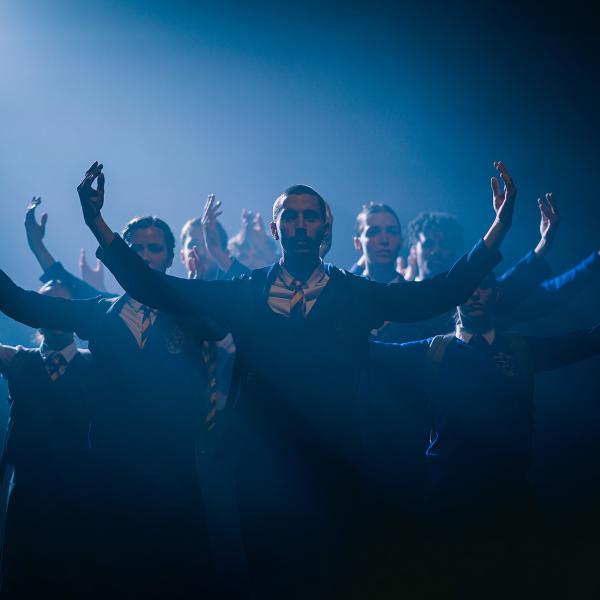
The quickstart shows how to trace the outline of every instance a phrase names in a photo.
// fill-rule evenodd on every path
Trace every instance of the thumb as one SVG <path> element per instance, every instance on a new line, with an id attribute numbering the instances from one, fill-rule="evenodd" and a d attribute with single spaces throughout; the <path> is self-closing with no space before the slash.
<path id="1" fill-rule="evenodd" d="M 48 215 L 47 213 L 43 213 L 41 216 L 41 227 L 44 228 L 45 228 L 48 219 Z"/>
<path id="2" fill-rule="evenodd" d="M 96 260 L 96 264 L 95 269 L 94 269 L 96 273 L 102 273 L 103 271 L 103 263 L 97 258 Z"/>

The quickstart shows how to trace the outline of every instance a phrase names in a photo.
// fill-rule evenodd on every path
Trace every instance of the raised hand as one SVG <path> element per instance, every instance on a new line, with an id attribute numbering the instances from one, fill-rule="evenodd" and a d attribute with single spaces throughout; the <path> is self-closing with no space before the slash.
<path id="1" fill-rule="evenodd" d="M 26 210 L 25 221 L 24 223 L 28 242 L 31 248 L 35 245 L 40 245 L 45 235 L 46 225 L 48 217 L 47 213 L 43 213 L 39 224 L 36 219 L 35 212 L 38 205 L 41 204 L 41 197 L 36 197 L 34 196 L 28 205 Z"/>
<path id="2" fill-rule="evenodd" d="M 493 195 L 493 206 L 497 219 L 504 225 L 511 226 L 517 190 L 512 179 L 505 166 L 501 161 L 494 161 L 494 166 L 498 171 L 504 185 L 502 190 L 500 190 L 500 185 L 497 177 L 491 177 L 491 184 Z"/>
<path id="3" fill-rule="evenodd" d="M 85 222 L 91 226 L 100 214 L 104 201 L 104 188 L 105 178 L 102 172 L 103 165 L 95 161 L 86 172 L 85 177 L 77 188 Z M 96 180 L 96 189 L 93 188 L 93 184 Z"/>
<path id="4" fill-rule="evenodd" d="M 546 193 L 543 198 L 538 198 L 538 206 L 540 210 L 540 240 L 535 250 L 536 255 L 540 257 L 545 255 L 549 250 L 553 244 L 558 227 L 560 223 L 560 218 L 556 204 L 552 193 Z"/>
<path id="5" fill-rule="evenodd" d="M 231 260 L 228 253 L 222 247 L 221 235 L 218 226 L 218 217 L 222 214 L 221 205 L 221 201 L 216 201 L 215 194 L 209 194 L 205 206 L 201 222 L 203 229 L 206 250 L 222 271 L 227 272 L 231 266 Z"/>
<path id="6" fill-rule="evenodd" d="M 412 246 L 406 263 L 402 256 L 399 256 L 397 260 L 397 270 L 403 277 L 405 281 L 411 281 L 415 280 L 418 271 L 417 264 L 416 251 L 416 247 Z"/>
<path id="7" fill-rule="evenodd" d="M 34 196 L 28 205 L 26 211 L 25 220 L 24 222 L 28 244 L 31 250 L 44 272 L 48 269 L 56 262 L 54 258 L 47 249 L 43 241 L 45 234 L 48 215 L 43 212 L 39 224 L 36 219 L 35 212 L 37 207 L 41 202 L 41 197 Z"/>
<path id="8" fill-rule="evenodd" d="M 490 228 L 484 236 L 483 241 L 488 248 L 498 250 L 501 245 L 502 241 L 512 224 L 515 202 L 517 191 L 513 181 L 504 164 L 500 161 L 494 161 L 494 166 L 497 170 L 503 182 L 503 188 L 501 191 L 499 182 L 496 177 L 491 177 L 491 184 L 493 195 L 493 207 L 495 214 L 495 218 Z"/>
<path id="9" fill-rule="evenodd" d="M 252 211 L 244 208 L 241 215 L 242 229 L 235 237 L 241 247 L 247 245 L 253 250 L 256 259 L 260 263 L 268 264 L 273 262 L 276 258 L 277 250 L 272 238 L 268 233 L 264 224 L 261 213 Z"/>
<path id="10" fill-rule="evenodd" d="M 85 250 L 82 248 L 80 252 L 79 261 L 80 276 L 83 281 L 98 290 L 102 291 L 106 291 L 104 280 L 104 268 L 99 259 L 96 259 L 96 264 L 93 268 L 88 264 Z"/>
<path id="11" fill-rule="evenodd" d="M 186 267 L 188 274 L 188 279 L 201 279 L 203 272 L 202 261 L 199 255 L 198 250 L 195 245 L 189 253 Z"/>

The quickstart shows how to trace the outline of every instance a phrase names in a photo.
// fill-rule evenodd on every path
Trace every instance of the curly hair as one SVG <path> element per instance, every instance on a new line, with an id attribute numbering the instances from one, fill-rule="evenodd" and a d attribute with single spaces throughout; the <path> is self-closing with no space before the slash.
<path id="1" fill-rule="evenodd" d="M 407 235 L 408 241 L 411 246 L 416 244 L 419 240 L 419 234 L 431 231 L 439 231 L 443 232 L 448 240 L 459 249 L 462 249 L 464 245 L 464 234 L 463 229 L 456 216 L 449 213 L 431 211 L 429 212 L 421 212 L 412 220 L 407 225 Z"/>

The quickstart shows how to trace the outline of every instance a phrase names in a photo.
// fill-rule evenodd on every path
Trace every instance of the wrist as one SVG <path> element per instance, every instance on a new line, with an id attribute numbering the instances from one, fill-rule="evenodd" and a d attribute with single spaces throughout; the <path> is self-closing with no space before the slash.
<path id="1" fill-rule="evenodd" d="M 547 252 L 549 248 L 549 242 L 545 239 L 547 238 L 542 237 L 538 243 L 534 250 L 534 253 L 537 258 L 543 258 Z"/>
<path id="2" fill-rule="evenodd" d="M 103 219 L 99 212 L 92 215 L 84 215 L 84 220 L 87 226 L 93 231 L 98 231 L 98 230 Z"/>

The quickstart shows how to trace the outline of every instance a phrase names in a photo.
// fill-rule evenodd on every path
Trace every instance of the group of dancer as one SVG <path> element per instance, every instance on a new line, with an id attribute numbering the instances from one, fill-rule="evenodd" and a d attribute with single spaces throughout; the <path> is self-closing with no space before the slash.
<path id="1" fill-rule="evenodd" d="M 534 521 L 528 474 L 532 451 L 534 378 L 537 372 L 556 369 L 600 354 L 600 326 L 551 337 L 533 337 L 507 331 L 514 325 L 554 311 L 599 276 L 600 254 L 598 250 L 567 272 L 553 278 L 546 259 L 560 219 L 552 193 L 539 198 L 540 237 L 535 248 L 500 276 L 492 270 L 502 261 L 499 249 L 511 227 L 517 190 L 503 162 L 493 163 L 491 226 L 465 255 L 459 220 L 445 213 L 421 213 L 406 229 L 411 250 L 406 261 L 399 259 L 404 241 L 399 219 L 390 205 L 365 204 L 355 220 L 354 243 L 362 257 L 347 271 L 323 261 L 332 244 L 333 216 L 327 202 L 309 185 L 293 185 L 276 198 L 268 233 L 259 214 L 244 210 L 241 232 L 229 240 L 219 220 L 223 205 L 210 195 L 203 215 L 184 224 L 180 257 L 188 272 L 187 280 L 166 274 L 175 259 L 176 238 L 166 222 L 155 216 L 134 217 L 118 236 L 103 218 L 105 175 L 96 161 L 77 188 L 85 223 L 100 245 L 96 254 L 126 292 L 117 296 L 104 290 L 100 268 L 90 269 L 83 256 L 81 278 L 67 272 L 43 244 L 47 216 L 36 221 L 36 197 L 28 207 L 25 221 L 28 243 L 44 271 L 39 291 L 24 291 L 0 270 L 0 310 L 11 318 L 39 330 L 38 347 L 0 345 L 0 370 L 10 386 L 10 415 L 1 466 L 3 478 L 10 480 L 2 554 L 2 598 L 50 597 L 179 598 L 203 597 L 355 598 L 419 594 L 487 592 L 491 580 L 505 594 L 526 566 L 524 540 Z"/>

